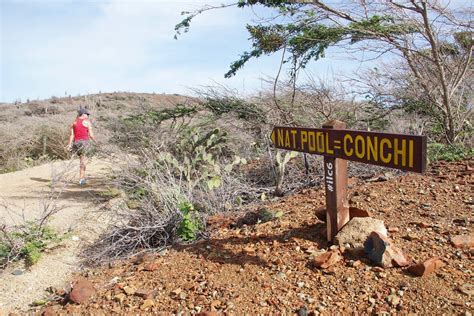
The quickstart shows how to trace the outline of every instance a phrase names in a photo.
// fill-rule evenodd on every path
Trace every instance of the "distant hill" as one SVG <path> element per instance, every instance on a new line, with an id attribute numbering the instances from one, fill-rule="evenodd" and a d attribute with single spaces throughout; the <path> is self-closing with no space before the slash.
<path id="1" fill-rule="evenodd" d="M 162 109 L 175 106 L 177 104 L 189 104 L 196 102 L 196 98 L 173 94 L 160 94 L 117 92 L 115 93 L 103 93 L 72 97 L 55 97 L 45 100 L 34 100 L 22 103 L 3 103 L 0 107 L 0 165 L 0 173 L 14 171 L 42 163 L 51 159 L 64 159 L 70 155 L 65 148 L 68 141 L 70 124 L 73 122 L 80 107 L 85 107 L 91 110 L 91 120 L 95 126 L 102 141 L 106 142 L 114 130 L 115 122 L 131 114 L 151 109 Z"/>
<path id="2" fill-rule="evenodd" d="M 96 112 L 97 116 L 106 110 L 113 110 L 117 113 L 133 112 L 134 110 L 142 108 L 160 108 L 170 106 L 179 103 L 191 102 L 194 98 L 189 97 L 176 94 L 160 94 L 140 93 L 116 92 L 114 93 L 103 93 L 72 97 L 73 96 L 63 97 L 54 97 L 44 100 L 35 100 L 19 103 L 0 103 L 0 121 L 8 122 L 23 116 L 45 116 L 61 114 L 75 111 L 81 106 L 86 107 Z"/>

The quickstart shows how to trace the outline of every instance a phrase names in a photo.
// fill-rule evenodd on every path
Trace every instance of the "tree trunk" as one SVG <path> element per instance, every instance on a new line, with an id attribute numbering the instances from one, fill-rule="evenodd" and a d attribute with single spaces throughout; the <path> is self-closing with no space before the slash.
<path id="1" fill-rule="evenodd" d="M 447 110 L 445 114 L 445 120 L 444 127 L 445 131 L 444 131 L 446 142 L 451 145 L 455 142 L 456 136 L 454 119 L 452 114 L 450 100 L 446 98 L 443 103 L 444 103 L 446 110 Z"/>

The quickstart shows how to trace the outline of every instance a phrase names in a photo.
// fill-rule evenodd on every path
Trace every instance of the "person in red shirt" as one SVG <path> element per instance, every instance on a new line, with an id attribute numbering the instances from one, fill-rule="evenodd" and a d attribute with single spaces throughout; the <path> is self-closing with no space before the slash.
<path id="1" fill-rule="evenodd" d="M 86 165 L 88 161 L 87 154 L 90 149 L 90 140 L 96 141 L 92 128 L 92 124 L 89 120 L 90 112 L 85 108 L 81 107 L 78 111 L 78 115 L 75 121 L 71 126 L 69 143 L 67 148 L 71 151 L 79 156 L 80 160 L 80 165 L 79 184 L 83 186 L 86 182 L 85 177 Z"/>

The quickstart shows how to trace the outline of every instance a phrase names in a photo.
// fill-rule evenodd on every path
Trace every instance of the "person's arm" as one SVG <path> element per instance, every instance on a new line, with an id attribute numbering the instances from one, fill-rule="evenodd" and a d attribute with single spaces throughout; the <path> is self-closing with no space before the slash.
<path id="1" fill-rule="evenodd" d="M 69 151 L 72 147 L 73 142 L 74 138 L 74 130 L 72 124 L 70 130 L 70 134 L 69 143 L 67 147 Z"/>
<path id="2" fill-rule="evenodd" d="M 88 133 L 90 138 L 95 142 L 97 142 L 97 141 L 93 132 L 92 124 L 91 124 L 89 120 L 85 120 L 83 123 L 88 129 Z"/>

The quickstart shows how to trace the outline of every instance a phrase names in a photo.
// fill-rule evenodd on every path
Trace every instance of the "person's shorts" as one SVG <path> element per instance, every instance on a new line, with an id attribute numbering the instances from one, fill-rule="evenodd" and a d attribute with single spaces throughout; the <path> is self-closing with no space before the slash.
<path id="1" fill-rule="evenodd" d="M 88 154 L 91 152 L 91 145 L 89 140 L 80 140 L 74 142 L 72 148 L 72 152 L 77 155 L 80 156 Z"/>

